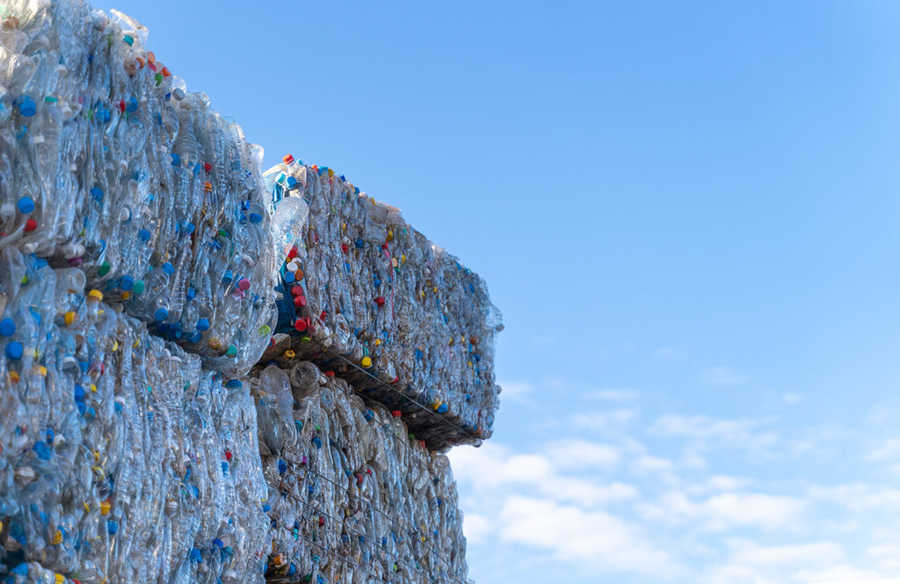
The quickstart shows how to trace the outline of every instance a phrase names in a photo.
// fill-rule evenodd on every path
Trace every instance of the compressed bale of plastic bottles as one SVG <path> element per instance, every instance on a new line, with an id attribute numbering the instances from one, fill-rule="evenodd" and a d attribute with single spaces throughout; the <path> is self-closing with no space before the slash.
<path id="1" fill-rule="evenodd" d="M 285 162 L 266 172 L 278 209 L 302 199 L 301 213 L 307 218 L 283 264 L 278 332 L 291 334 L 266 353 L 264 360 L 290 350 L 338 372 L 368 397 L 409 414 L 407 422 L 418 434 L 427 435 L 428 447 L 437 448 L 489 438 L 498 401 L 493 365 L 495 336 L 502 328 L 500 313 L 490 300 L 484 280 L 405 222 L 397 208 L 376 202 L 330 169 L 304 165 L 288 156 Z M 438 417 L 421 413 L 421 404 L 437 413 Z"/>
<path id="2" fill-rule="evenodd" d="M 111 17 L 76 0 L 8 0 L 0 9 L 0 248 L 14 246 L 50 260 L 54 266 L 81 266 L 91 285 L 103 291 L 109 303 L 123 303 L 127 312 L 150 324 L 155 333 L 205 356 L 216 369 L 247 370 L 266 346 L 275 323 L 272 290 L 277 265 L 260 170 L 262 149 L 245 141 L 241 128 L 213 111 L 205 94 L 187 92 L 184 83 L 144 47 L 148 29 L 117 12 Z"/>
<path id="3" fill-rule="evenodd" d="M 263 468 L 269 488 L 267 507 L 271 521 L 271 542 L 267 581 L 316 582 L 320 584 L 387 582 L 398 584 L 466 584 L 465 540 L 454 481 L 447 457 L 428 451 L 421 442 L 410 439 L 406 425 L 377 404 L 369 408 L 343 379 L 325 376 L 310 362 L 301 362 L 290 371 L 269 365 L 252 382 L 257 401 Z"/>
<path id="4" fill-rule="evenodd" d="M 200 358 L 148 332 L 144 324 L 104 303 L 99 290 L 85 291 L 86 274 L 77 268 L 54 269 L 44 260 L 9 247 L 0 252 L 0 454 L 0 576 L 23 577 L 14 573 L 19 564 L 34 562 L 63 577 L 87 584 L 106 582 L 261 582 L 265 563 L 263 551 L 268 523 L 260 503 L 267 497 L 258 450 L 255 411 L 248 384 L 202 369 Z"/>

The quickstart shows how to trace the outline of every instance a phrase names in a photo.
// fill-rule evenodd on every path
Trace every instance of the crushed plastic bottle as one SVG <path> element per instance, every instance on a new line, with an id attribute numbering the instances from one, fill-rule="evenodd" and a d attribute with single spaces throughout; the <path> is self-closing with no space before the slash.
<path id="1" fill-rule="evenodd" d="M 249 582 L 262 580 L 261 557 L 269 525 L 259 504 L 267 495 L 260 464 L 256 416 L 247 383 L 202 369 L 200 359 L 148 332 L 145 325 L 105 304 L 100 290 L 84 291 L 85 274 L 75 267 L 55 270 L 44 260 L 9 247 L 0 252 L 0 282 L 6 302 L 0 323 L 0 411 L 7 422 L 0 427 L 0 564 L 12 570 L 23 562 L 33 562 L 65 578 L 86 583 L 159 581 L 174 582 Z M 203 561 L 189 561 L 198 549 Z M 42 572 L 31 570 L 29 579 Z"/>
<path id="2" fill-rule="evenodd" d="M 148 30 L 115 10 L 112 18 L 77 1 L 16 0 L 5 2 L 0 44 L 0 194 L 0 249 L 12 246 L 60 264 L 84 268 L 89 285 L 101 289 L 110 303 L 123 304 L 126 311 L 151 325 L 153 332 L 206 357 L 208 365 L 238 373 L 253 364 L 267 344 L 277 316 L 272 303 L 276 270 L 273 234 L 260 172 L 262 149 L 246 142 L 241 129 L 211 109 L 206 95 L 186 92 L 184 83 L 143 46 Z M 210 327 L 198 326 L 205 317 Z"/>
<path id="3" fill-rule="evenodd" d="M 491 301 L 482 279 L 405 222 L 398 209 L 375 201 L 329 168 L 305 165 L 287 156 L 285 162 L 265 172 L 278 216 L 288 215 L 281 209 L 299 199 L 305 203 L 300 210 L 306 220 L 284 260 L 281 272 L 278 333 L 289 334 L 266 352 L 263 362 L 291 350 L 300 358 L 316 359 L 350 381 L 360 393 L 406 413 L 408 426 L 425 437 L 430 448 L 441 449 L 454 444 L 479 441 L 490 436 L 499 393 L 493 370 L 494 337 L 503 328 L 501 315 Z"/>
<path id="4" fill-rule="evenodd" d="M 404 422 L 377 405 L 367 406 L 344 380 L 324 374 L 309 362 L 298 362 L 289 372 L 270 365 L 252 379 L 260 421 L 266 417 L 284 422 L 285 412 L 274 411 L 284 402 L 292 401 L 295 436 L 280 442 L 277 449 L 263 448 L 263 465 L 270 492 L 266 505 L 271 522 L 271 551 L 268 558 L 267 577 L 268 581 L 372 582 L 466 584 L 465 540 L 453 477 L 446 457 L 427 450 L 421 442 L 411 438 Z"/>

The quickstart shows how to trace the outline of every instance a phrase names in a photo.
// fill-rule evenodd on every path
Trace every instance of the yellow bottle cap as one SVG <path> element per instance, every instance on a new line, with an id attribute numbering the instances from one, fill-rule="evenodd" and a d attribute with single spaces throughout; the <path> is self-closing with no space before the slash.
<path id="1" fill-rule="evenodd" d="M 97 289 L 93 289 L 88 292 L 88 299 L 93 300 L 99 302 L 103 300 L 103 295 L 101 291 Z"/>
<path id="2" fill-rule="evenodd" d="M 122 300 L 129 300 L 131 295 L 131 292 L 129 291 L 123 291 L 121 294 L 121 295 Z"/>
<path id="3" fill-rule="evenodd" d="M 72 325 L 76 318 L 76 313 L 73 311 L 67 311 L 64 316 L 64 320 L 66 325 L 68 326 Z"/>
<path id="4" fill-rule="evenodd" d="M 100 509 L 101 515 L 106 515 L 110 512 L 110 508 L 111 506 L 109 502 L 110 501 L 103 501 L 100 505 Z"/>
<path id="5" fill-rule="evenodd" d="M 293 350 L 288 349 L 284 352 L 283 356 L 287 359 L 291 359 L 295 358 L 296 354 Z"/>
<path id="6" fill-rule="evenodd" d="M 364 356 L 361 361 L 361 365 L 365 368 L 368 368 L 372 366 L 372 359 L 368 356 Z"/>
<path id="7" fill-rule="evenodd" d="M 51 541 L 53 545 L 57 545 L 61 543 L 62 541 L 62 533 L 58 528 L 53 534 L 52 539 Z"/>

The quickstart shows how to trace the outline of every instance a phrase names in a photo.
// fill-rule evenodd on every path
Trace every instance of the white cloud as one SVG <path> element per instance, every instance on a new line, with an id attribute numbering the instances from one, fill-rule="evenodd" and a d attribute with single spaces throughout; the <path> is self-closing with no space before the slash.
<path id="1" fill-rule="evenodd" d="M 560 505 L 552 501 L 518 496 L 513 496 L 506 501 L 500 513 L 502 539 L 507 541 L 521 543 L 549 550 L 561 559 L 589 563 L 606 571 L 621 571 L 654 575 L 660 577 L 674 574 L 676 570 L 669 555 L 653 546 L 639 528 L 634 525 L 603 511 L 586 511 L 578 507 Z"/>
<path id="2" fill-rule="evenodd" d="M 620 402 L 627 401 L 633 401 L 639 399 L 640 394 L 637 390 L 621 388 L 623 389 L 601 389 L 588 392 L 583 396 L 587 398 L 599 400 Z"/>
<path id="3" fill-rule="evenodd" d="M 718 445 L 725 443 L 736 444 L 751 450 L 766 450 L 772 448 L 778 441 L 778 436 L 775 432 L 762 430 L 763 422 L 758 420 L 739 419 L 735 420 L 728 420 L 711 418 L 704 416 L 687 416 L 668 414 L 659 417 L 650 428 L 651 433 L 674 437 L 679 437 L 692 440 L 699 443 L 714 442 Z"/>
<path id="4" fill-rule="evenodd" d="M 638 498 L 639 492 L 635 487 L 619 482 L 605 483 L 587 478 L 564 476 L 557 471 L 572 467 L 580 452 L 608 462 L 612 452 L 606 450 L 605 445 L 581 441 L 561 441 L 551 446 L 551 451 L 557 450 L 556 456 L 535 453 L 523 454 L 513 454 L 507 447 L 494 443 L 488 443 L 479 448 L 456 448 L 449 453 L 456 477 L 461 482 L 470 484 L 478 491 L 484 492 L 499 491 L 506 493 L 509 487 L 517 486 L 533 493 L 537 493 L 557 501 L 575 502 L 588 507 Z M 561 450 L 566 444 L 574 446 L 576 450 L 568 453 Z M 582 471 L 588 466 L 582 461 Z"/>
<path id="5" fill-rule="evenodd" d="M 588 467 L 594 467 L 611 468 L 618 464 L 622 457 L 620 448 L 607 444 L 598 443 L 585 440 L 565 440 L 551 443 L 547 448 L 547 454 L 552 460 L 555 467 L 565 469 L 584 469 Z"/>
<path id="6" fill-rule="evenodd" d="M 723 531 L 743 527 L 753 527 L 768 530 L 772 530 L 787 527 L 800 519 L 806 508 L 806 502 L 799 498 L 758 493 L 724 493 L 715 495 L 703 500 L 694 501 L 684 493 L 676 491 L 664 494 L 656 503 L 644 503 L 637 506 L 638 511 L 647 521 L 656 521 L 675 525 L 691 523 L 704 530 L 711 531 Z"/>
<path id="7" fill-rule="evenodd" d="M 488 535 L 494 530 L 491 522 L 485 515 L 474 513 L 465 513 L 463 519 L 464 533 L 469 543 L 477 544 L 485 541 Z"/>
<path id="8" fill-rule="evenodd" d="M 601 430 L 612 428 L 619 428 L 627 425 L 637 418 L 637 412 L 632 409 L 619 409 L 608 411 L 599 411 L 580 413 L 573 416 L 572 421 L 575 426 L 582 429 Z"/>
<path id="9" fill-rule="evenodd" d="M 864 570 L 846 565 L 839 565 L 822 570 L 804 571 L 796 573 L 796 580 L 805 584 L 900 584 L 900 577 L 883 574 L 869 570 Z"/>
<path id="10" fill-rule="evenodd" d="M 782 395 L 783 402 L 789 405 L 794 405 L 802 401 L 804 397 L 799 394 L 795 393 L 787 392 Z"/>
<path id="11" fill-rule="evenodd" d="M 672 471 L 674 466 L 670 460 L 649 455 L 643 455 L 632 462 L 632 469 L 636 472 L 644 474 L 657 473 L 667 473 Z"/>
<path id="12" fill-rule="evenodd" d="M 730 386 L 739 385 L 747 382 L 749 378 L 733 369 L 725 366 L 718 366 L 705 369 L 701 373 L 701 379 L 706 383 L 711 385 L 726 386 Z"/>
<path id="13" fill-rule="evenodd" d="M 814 499 L 829 502 L 840 505 L 853 512 L 871 511 L 888 512 L 900 512 L 900 489 L 887 487 L 881 487 L 859 483 L 852 484 L 825 487 L 815 486 L 809 489 L 809 496 Z"/>
<path id="14" fill-rule="evenodd" d="M 890 460 L 895 460 L 900 458 L 900 439 L 888 439 L 878 448 L 870 452 L 865 458 L 867 461 L 876 462 L 882 462 Z"/>
<path id="15" fill-rule="evenodd" d="M 502 387 L 501 396 L 513 399 L 520 398 L 532 393 L 533 387 L 530 383 L 522 381 L 505 381 L 498 384 Z"/>

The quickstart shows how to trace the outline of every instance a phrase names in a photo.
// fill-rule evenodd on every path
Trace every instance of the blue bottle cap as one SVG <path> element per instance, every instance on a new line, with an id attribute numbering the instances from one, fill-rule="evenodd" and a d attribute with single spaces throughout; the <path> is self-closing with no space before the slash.
<path id="1" fill-rule="evenodd" d="M 95 186 L 90 189 L 90 193 L 93 198 L 98 202 L 103 202 L 104 191 L 99 187 Z"/>
<path id="2" fill-rule="evenodd" d="M 154 319 L 158 322 L 162 322 L 168 318 L 168 310 L 164 307 L 160 307 L 155 311 L 154 315 Z"/>
<path id="3" fill-rule="evenodd" d="M 198 331 L 203 332 L 210 328 L 210 324 L 208 318 L 201 318 L 197 321 L 196 328 Z"/>
<path id="4" fill-rule="evenodd" d="M 189 234 L 193 233 L 195 229 L 195 225 L 191 222 L 187 222 L 183 227 L 183 231 L 187 234 Z"/>
<path id="5" fill-rule="evenodd" d="M 148 242 L 151 236 L 151 235 L 150 231 L 144 228 L 143 228 L 139 230 L 138 235 L 139 239 L 143 242 Z"/>
<path id="6" fill-rule="evenodd" d="M 232 380 L 228 380 L 225 384 L 225 387 L 232 389 L 234 389 L 241 388 L 243 384 L 240 380 L 236 379 L 230 379 Z"/>
<path id="7" fill-rule="evenodd" d="M 15 341 L 8 343 L 5 349 L 5 353 L 8 359 L 15 360 L 21 359 L 24 352 L 24 348 L 21 342 Z"/>
<path id="8" fill-rule="evenodd" d="M 295 281 L 295 278 L 293 272 L 287 271 L 286 271 L 284 275 L 284 281 L 287 283 L 291 283 Z"/>
<path id="9" fill-rule="evenodd" d="M 16 329 L 15 323 L 12 319 L 7 317 L 0 320 L 0 336 L 7 337 L 11 336 L 15 333 Z"/>
<path id="10" fill-rule="evenodd" d="M 215 538 L 212 543 L 217 547 L 220 548 L 220 549 L 224 547 L 224 544 L 222 540 L 218 538 Z"/>
<path id="11" fill-rule="evenodd" d="M 186 294 L 187 300 L 192 300 L 196 295 L 196 291 L 193 287 L 189 287 L 187 290 Z"/>
<path id="12" fill-rule="evenodd" d="M 125 291 L 129 291 L 133 289 L 134 285 L 134 281 L 132 277 L 128 275 L 125 275 L 120 278 L 119 287 Z"/>
<path id="13" fill-rule="evenodd" d="M 174 268 L 170 262 L 165 262 L 161 267 L 164 272 L 168 275 L 171 276 L 174 272 Z"/>
<path id="14" fill-rule="evenodd" d="M 293 189 L 296 185 L 298 181 L 292 176 L 288 176 L 286 182 L 289 189 Z"/>
<path id="15" fill-rule="evenodd" d="M 138 107 L 138 101 L 133 95 L 128 101 L 126 107 L 126 112 L 131 113 L 135 112 Z"/>
<path id="16" fill-rule="evenodd" d="M 22 196 L 17 202 L 17 208 L 20 213 L 25 214 L 29 214 L 34 210 L 35 206 L 34 202 L 32 198 L 27 196 Z"/>
<path id="17" fill-rule="evenodd" d="M 172 166 L 178 167 L 181 164 L 180 157 L 177 153 L 171 153 Z"/>
<path id="18" fill-rule="evenodd" d="M 36 113 L 36 104 L 33 99 L 28 95 L 23 96 L 19 105 L 19 110 L 22 116 L 27 117 L 33 117 Z"/>
<path id="19" fill-rule="evenodd" d="M 33 446 L 33 450 L 38 457 L 43 460 L 49 460 L 52 454 L 52 450 L 45 442 L 41 441 L 37 441 Z"/>
<path id="20" fill-rule="evenodd" d="M 253 212 L 251 212 L 249 216 L 250 223 L 257 224 L 261 222 L 263 218 L 261 214 Z"/>
<path id="21" fill-rule="evenodd" d="M 118 525 L 117 521 L 113 520 L 108 520 L 107 523 L 107 528 L 108 532 L 110 535 L 114 535 L 117 533 L 118 529 Z"/>
<path id="22" fill-rule="evenodd" d="M 76 384 L 74 390 L 74 400 L 77 402 L 82 402 L 85 400 L 87 393 L 84 388 L 84 387 L 79 384 Z"/>
<path id="23" fill-rule="evenodd" d="M 226 270 L 223 276 L 223 283 L 229 283 L 231 282 L 233 278 L 233 274 L 231 270 Z"/>

